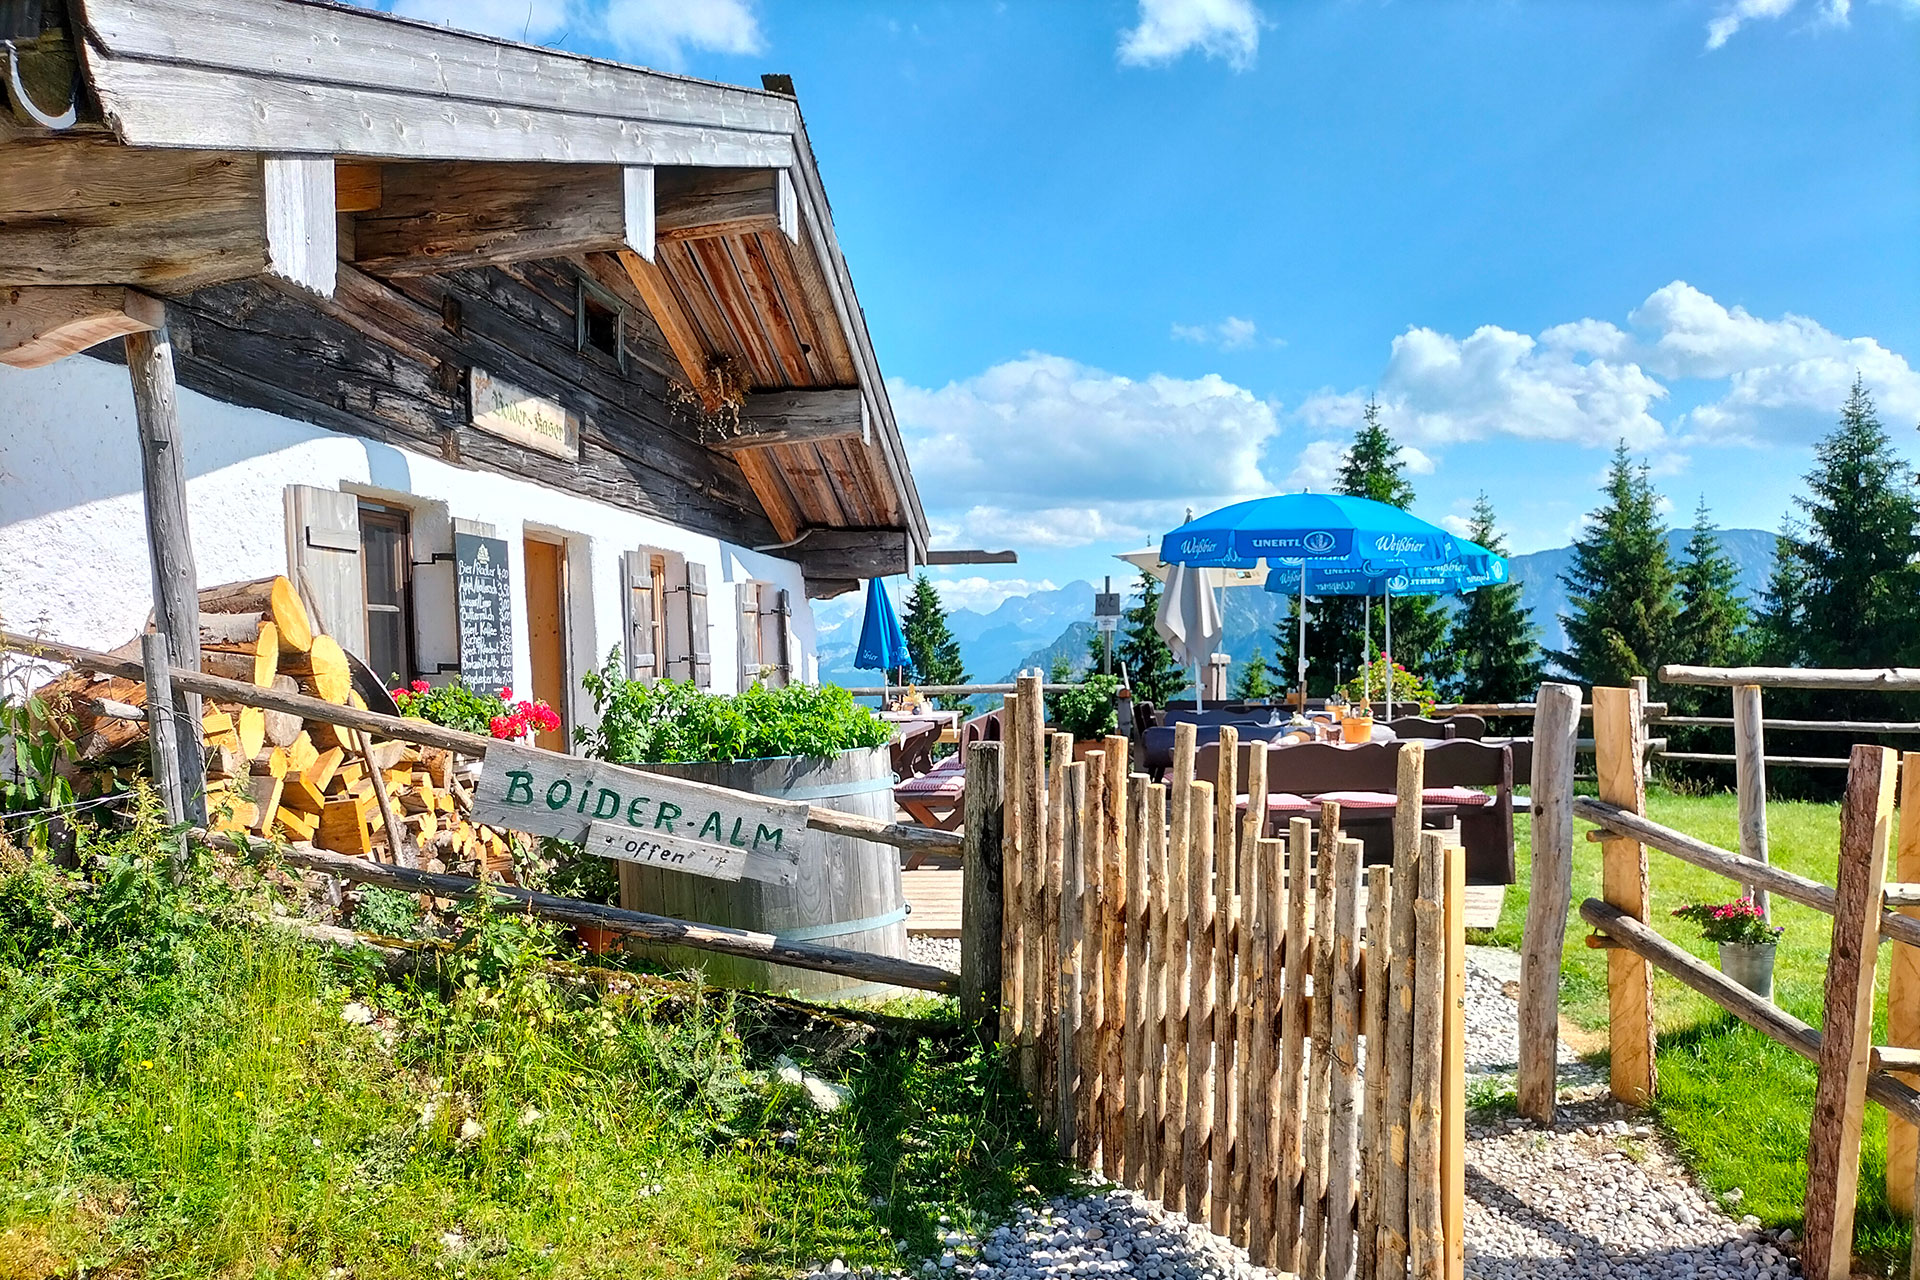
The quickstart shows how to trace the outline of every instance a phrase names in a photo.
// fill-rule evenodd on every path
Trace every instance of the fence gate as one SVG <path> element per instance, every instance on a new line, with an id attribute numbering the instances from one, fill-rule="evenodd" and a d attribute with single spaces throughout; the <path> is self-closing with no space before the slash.
<path id="1" fill-rule="evenodd" d="M 1295 817 L 1285 839 L 1265 838 L 1267 749 L 1254 743 L 1244 778 L 1235 778 L 1236 731 L 1223 728 L 1217 782 L 1194 780 L 1194 726 L 1181 726 L 1167 783 L 1130 771 L 1125 737 L 1076 762 L 1068 735 L 1046 737 L 1039 677 L 1027 676 L 1007 702 L 1001 1030 L 1037 1110 L 1075 1160 L 1246 1246 L 1253 1261 L 1316 1280 L 1457 1279 L 1463 1274 L 1464 1136 L 1464 859 L 1453 834 L 1419 830 L 1424 751 L 1414 742 L 1401 747 L 1391 864 L 1363 868 L 1362 843 L 1342 834 L 1338 804 L 1322 804 L 1318 822 Z"/>

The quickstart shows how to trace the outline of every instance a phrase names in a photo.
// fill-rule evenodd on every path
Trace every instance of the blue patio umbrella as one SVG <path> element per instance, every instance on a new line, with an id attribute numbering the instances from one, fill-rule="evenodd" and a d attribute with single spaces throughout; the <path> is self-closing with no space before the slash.
<path id="1" fill-rule="evenodd" d="M 1395 506 L 1365 498 L 1304 492 L 1278 495 L 1233 504 L 1187 522 L 1163 537 L 1160 558 L 1168 564 L 1243 569 L 1254 568 L 1264 561 L 1271 569 L 1296 569 L 1301 602 L 1297 676 L 1304 697 L 1306 672 L 1304 604 L 1311 572 L 1341 570 L 1370 577 L 1438 567 L 1460 559 L 1459 539 Z M 1296 586 L 1293 573 L 1269 573 L 1268 590 L 1289 591 Z"/>
<path id="2" fill-rule="evenodd" d="M 900 668 L 912 668 L 912 662 L 904 632 L 891 600 L 879 578 L 869 580 L 863 623 L 854 663 L 856 669 L 881 670 L 885 682 L 885 673 Z"/>
<path id="3" fill-rule="evenodd" d="M 1507 581 L 1508 568 L 1506 558 L 1466 539 L 1456 539 L 1456 558 L 1446 563 L 1418 569 L 1372 571 L 1336 568 L 1299 561 L 1303 600 L 1305 596 L 1361 596 L 1368 601 L 1379 596 L 1386 611 L 1386 654 L 1391 659 L 1391 600 L 1392 596 L 1465 594 L 1479 588 Z M 1267 590 L 1288 595 L 1294 590 L 1290 575 L 1270 575 Z M 1370 664 L 1370 645 L 1367 626 L 1363 625 L 1363 672 Z M 1390 683 L 1386 692 L 1390 715 L 1393 694 Z"/>

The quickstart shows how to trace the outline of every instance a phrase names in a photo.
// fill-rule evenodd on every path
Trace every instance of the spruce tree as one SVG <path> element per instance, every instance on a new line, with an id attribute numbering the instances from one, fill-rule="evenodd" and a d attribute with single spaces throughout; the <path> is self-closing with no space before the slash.
<path id="1" fill-rule="evenodd" d="M 1455 617 L 1448 637 L 1451 665 L 1457 672 L 1450 685 L 1458 700 L 1469 702 L 1505 702 L 1531 698 L 1540 683 L 1541 663 L 1537 631 L 1530 614 L 1520 603 L 1521 589 L 1517 583 L 1507 582 L 1482 587 L 1468 594 Z M 1504 539 L 1498 531 L 1489 497 L 1483 491 L 1476 500 L 1468 536 L 1471 540 L 1502 556 L 1506 554 Z"/>
<path id="2" fill-rule="evenodd" d="M 1805 561 L 1802 552 L 1803 527 L 1789 516 L 1783 520 L 1776 539 L 1774 559 L 1752 630 L 1751 645 L 1757 660 L 1767 665 L 1784 666 L 1805 665 L 1806 639 L 1804 632 L 1807 582 Z"/>
<path id="3" fill-rule="evenodd" d="M 1162 707 L 1177 694 L 1191 687 L 1191 675 L 1176 663 L 1171 649 L 1158 632 L 1156 625 L 1163 583 L 1143 571 L 1136 601 L 1123 614 L 1114 649 L 1115 669 L 1124 666 L 1135 698 Z"/>
<path id="4" fill-rule="evenodd" d="M 1750 611 L 1739 590 L 1736 564 L 1723 549 L 1703 496 L 1698 504 L 1694 525 L 1676 576 L 1678 605 L 1668 657 L 1672 660 L 1693 665 L 1725 666 L 1737 664 L 1744 656 Z"/>
<path id="5" fill-rule="evenodd" d="M 1256 645 L 1235 679 L 1232 690 L 1235 699 L 1244 702 L 1263 701 L 1271 696 L 1274 689 L 1267 663 L 1261 648 Z"/>
<path id="6" fill-rule="evenodd" d="M 1803 630 L 1810 663 L 1826 667 L 1876 667 L 1904 663 L 1916 650 L 1911 626 L 1920 577 L 1913 566 L 1920 509 L 1911 477 L 1878 419 L 1872 399 L 1857 375 L 1835 430 L 1815 445 L 1815 467 L 1806 478 L 1809 494 L 1795 500 L 1807 517 L 1807 531 L 1798 551 L 1806 571 Z"/>
<path id="7" fill-rule="evenodd" d="M 909 652 L 919 683 L 930 685 L 965 684 L 967 678 L 958 642 L 950 631 L 946 610 L 930 578 L 923 571 L 916 578 L 908 599 L 902 624 Z M 943 695 L 934 699 L 937 705 L 949 709 L 965 707 L 967 698 L 955 695 Z"/>
<path id="8" fill-rule="evenodd" d="M 1667 528 L 1658 516 L 1658 503 L 1645 464 L 1634 465 L 1623 440 L 1617 447 L 1605 483 L 1605 502 L 1590 515 L 1586 532 L 1574 543 L 1574 566 L 1560 578 L 1569 590 L 1573 613 L 1561 616 L 1569 638 L 1569 650 L 1550 655 L 1576 679 L 1591 686 L 1618 686 L 1655 671 L 1669 643 L 1675 614 L 1674 577 L 1667 546 Z"/>

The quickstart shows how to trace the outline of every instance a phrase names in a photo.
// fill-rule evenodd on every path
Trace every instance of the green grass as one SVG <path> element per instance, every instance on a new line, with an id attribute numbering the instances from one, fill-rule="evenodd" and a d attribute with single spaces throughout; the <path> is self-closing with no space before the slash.
<path id="1" fill-rule="evenodd" d="M 950 1002 L 917 1002 L 910 1018 L 807 1018 L 784 1007 L 686 986 L 642 985 L 615 996 L 546 976 L 546 938 L 513 918 L 491 917 L 436 982 L 390 981 L 366 953 L 327 952 L 254 924 L 208 884 L 187 904 L 135 865 L 83 889 L 39 870 L 0 877 L 0 1276 L 96 1273 L 176 1277 L 708 1277 L 778 1274 L 837 1256 L 856 1266 L 927 1254 L 943 1213 L 962 1225 L 989 1225 L 1024 1195 L 1059 1192 L 1067 1183 L 997 1059 L 960 1027 Z M 782 1052 L 850 1090 L 846 1106 L 824 1115 L 767 1070 Z M 371 1028 L 341 1019 L 350 998 L 382 1011 Z"/>
<path id="2" fill-rule="evenodd" d="M 1659 1044 L 1654 1112 L 1703 1182 L 1718 1195 L 1738 1188 L 1744 1195 L 1734 1212 L 1754 1213 L 1767 1225 L 1801 1227 L 1806 1186 L 1805 1158 L 1816 1072 L 1812 1063 L 1732 1019 L 1710 1001 L 1656 970 L 1655 1005 Z M 1603 1037 L 1607 1022 L 1606 953 L 1584 945 L 1590 930 L 1578 915 L 1578 904 L 1600 891 L 1600 846 L 1585 839 L 1590 823 L 1576 822 L 1572 902 L 1561 973 L 1562 1017 Z M 1785 927 L 1776 958 L 1775 999 L 1782 1009 L 1819 1028 L 1832 918 L 1774 897 L 1774 922 Z M 1835 880 L 1839 826 L 1838 805 L 1774 800 L 1768 806 L 1770 858 L 1775 864 L 1831 885 Z M 1656 851 L 1650 851 L 1651 922 L 1665 937 L 1713 964 L 1715 949 L 1669 912 L 1688 901 L 1727 901 L 1739 893 L 1730 881 Z M 1908 1224 L 1889 1212 L 1884 1198 L 1885 1116 L 1880 1107 L 1868 1105 L 1863 1140 L 1856 1251 L 1886 1260 L 1906 1257 Z M 1737 806 L 1733 795 L 1686 796 L 1655 789 L 1647 797 L 1650 818 L 1724 848 L 1738 848 Z M 1528 828 L 1523 820 L 1519 829 L 1519 884 L 1509 893 L 1498 926 L 1478 940 L 1517 948 L 1521 943 L 1530 870 Z M 1883 948 L 1874 1036 L 1884 1044 L 1887 959 Z"/>

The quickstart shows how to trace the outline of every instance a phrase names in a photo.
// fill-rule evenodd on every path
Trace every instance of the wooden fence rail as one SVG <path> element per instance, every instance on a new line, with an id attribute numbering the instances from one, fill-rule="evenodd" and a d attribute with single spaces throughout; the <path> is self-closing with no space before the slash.
<path id="1" fill-rule="evenodd" d="M 1450 833 L 1419 831 L 1423 750 L 1403 748 L 1392 865 L 1362 869 L 1362 845 L 1342 834 L 1338 805 L 1323 805 L 1319 823 L 1295 818 L 1283 840 L 1266 836 L 1266 753 L 1257 747 L 1239 776 L 1232 726 L 1225 727 L 1216 782 L 1194 780 L 1194 726 L 1180 726 L 1166 783 L 1129 771 L 1126 738 L 1107 738 L 1102 751 L 1069 763 L 1070 743 L 1039 733 L 1040 681 L 1028 676 L 1008 699 L 1005 936 L 1002 1031 L 1040 1112 L 1073 1158 L 1244 1245 L 1255 1261 L 1319 1280 L 1411 1274 L 1419 1280 L 1457 1280 L 1464 1268 L 1464 857 Z"/>
<path id="2" fill-rule="evenodd" d="M 1891 749 L 1863 744 L 1852 747 L 1834 886 L 1823 884 L 1765 862 L 1764 808 L 1741 805 L 1743 853 L 1725 850 L 1646 818 L 1640 744 L 1646 729 L 1634 688 L 1594 690 L 1600 798 L 1572 797 L 1570 786 L 1535 773 L 1534 811 L 1567 809 L 1601 828 L 1603 901 L 1588 899 L 1579 910 L 1608 956 L 1612 1087 L 1616 1097 L 1643 1103 L 1657 1092 L 1651 971 L 1666 971 L 1754 1028 L 1819 1064 L 1809 1142 L 1804 1271 L 1813 1280 L 1844 1280 L 1850 1269 L 1864 1107 L 1869 1098 L 1888 1110 L 1887 1185 L 1890 1204 L 1913 1212 L 1920 1096 L 1911 1083 L 1920 1064 L 1920 919 L 1913 918 L 1920 882 L 1920 818 L 1901 824 L 1896 871 L 1889 886 L 1888 857 L 1894 838 L 1896 766 L 1905 765 L 1901 808 L 1920 809 L 1920 753 L 1900 758 Z M 1817 1032 L 1659 936 L 1649 922 L 1648 848 L 1663 852 L 1763 894 L 1775 894 L 1833 917 L 1822 1026 Z M 1894 941 L 1888 1003 L 1889 1046 L 1874 1046 L 1870 1039 L 1879 941 Z M 1546 953 L 1548 921 L 1566 918 L 1569 892 L 1549 879 L 1554 901 L 1530 903 L 1525 954 Z M 1758 757 L 1759 687 L 1751 681 L 1735 684 L 1736 733 L 1752 727 L 1743 754 Z M 1522 1035 L 1520 1080 L 1552 1079 L 1552 1040 L 1539 1044 Z M 1553 997 L 1558 967 L 1523 967 L 1522 1010 Z M 1542 847 L 1536 830 L 1534 893 L 1542 894 Z M 1744 852 L 1757 843 L 1760 858 Z"/>

